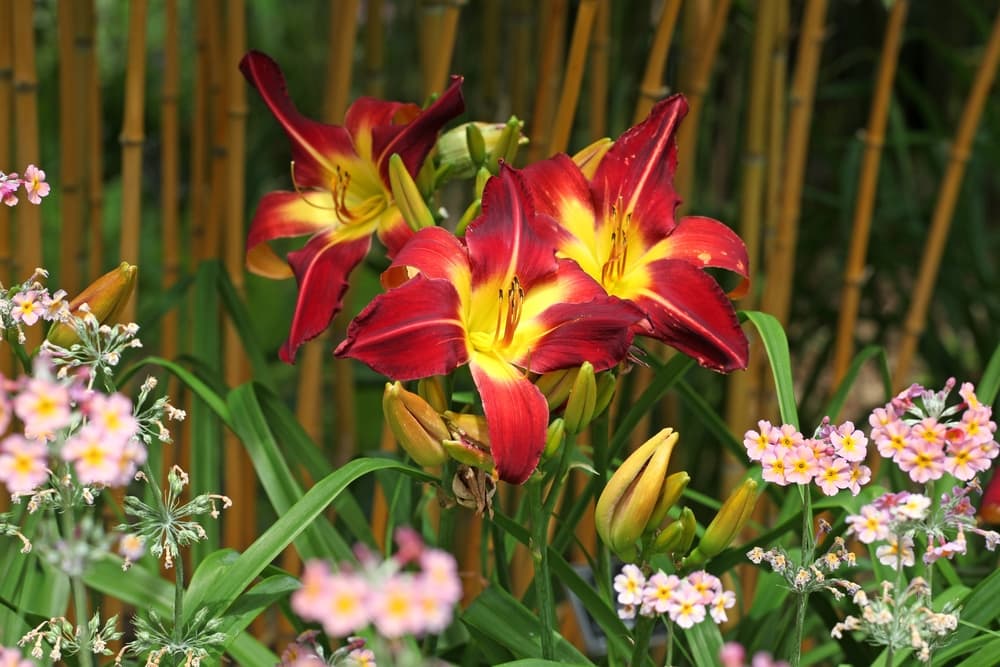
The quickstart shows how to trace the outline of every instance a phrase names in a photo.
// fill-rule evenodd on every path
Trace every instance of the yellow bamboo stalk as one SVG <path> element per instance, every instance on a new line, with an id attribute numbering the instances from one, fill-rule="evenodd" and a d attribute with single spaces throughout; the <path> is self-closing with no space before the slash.
<path id="1" fill-rule="evenodd" d="M 121 259 L 135 264 L 139 264 L 139 245 L 142 209 L 142 148 L 145 140 L 143 124 L 145 85 L 145 56 L 147 4 L 146 0 L 136 0 L 129 4 L 129 17 L 125 101 L 123 128 L 119 138 L 122 148 L 122 210 L 120 252 Z M 122 315 L 123 322 L 134 322 L 138 289 L 129 300 Z"/>
<path id="2" fill-rule="evenodd" d="M 482 33 L 482 47 L 480 60 L 482 96 L 483 107 L 487 109 L 496 109 L 499 97 L 499 86 L 501 82 L 500 59 L 500 40 L 503 29 L 503 17 L 500 0 L 485 0 L 483 4 L 481 29 Z"/>
<path id="3" fill-rule="evenodd" d="M 30 163 L 38 164 L 40 159 L 38 123 L 37 78 L 35 59 L 33 4 L 30 0 L 13 0 L 13 66 L 14 108 L 16 164 L 22 169 Z M 27 278 L 36 267 L 42 266 L 42 241 L 40 207 L 23 204 L 15 209 L 16 248 L 14 275 L 21 279 Z M 28 339 L 29 348 L 41 341 L 35 327 L 28 330 L 34 335 Z"/>
<path id="4" fill-rule="evenodd" d="M 597 0 L 581 0 L 577 10 L 577 14 L 561 91 L 552 130 L 552 135 L 548 150 L 549 155 L 567 150 L 585 67 L 588 48 L 590 44 L 592 31 L 598 8 Z"/>
<path id="5" fill-rule="evenodd" d="M 642 121 L 649 113 L 656 101 L 667 94 L 668 88 L 663 85 L 663 73 L 676 25 L 681 4 L 681 0 L 665 0 L 657 25 L 652 45 L 648 57 L 633 118 L 634 124 Z"/>
<path id="6" fill-rule="evenodd" d="M 209 23 L 209 3 L 201 2 L 196 4 L 194 87 L 191 124 L 190 185 L 189 207 L 191 244 L 194 251 L 193 261 L 202 258 L 202 250 L 206 242 L 206 220 L 208 213 L 208 200 L 209 186 L 208 182 L 209 150 L 209 118 L 208 105 L 210 80 L 208 59 Z"/>
<path id="7" fill-rule="evenodd" d="M 678 90 L 682 92 L 690 89 L 702 52 L 703 39 L 709 24 L 713 0 L 689 0 L 684 6 L 684 13 L 682 19 L 681 40 L 677 54 L 678 68 L 677 80 L 678 84 Z"/>
<path id="8" fill-rule="evenodd" d="M 245 297 L 244 264 L 245 227 L 244 222 L 245 178 L 245 143 L 247 107 L 245 82 L 235 65 L 223 69 L 227 158 L 224 163 L 226 197 L 223 248 L 223 260 L 238 297 Z M 256 476 L 245 449 L 234 434 L 227 433 L 225 444 L 226 475 L 225 480 L 226 492 L 236 504 L 249 510 L 240 513 L 237 522 L 232 517 L 225 523 L 226 543 L 241 550 L 252 542 L 256 533 Z M 222 63 L 237 64 L 246 50 L 245 0 L 226 0 L 225 48 Z M 232 321 L 227 318 L 224 333 L 224 374 L 227 386 L 236 387 L 249 378 L 248 365 L 238 331 Z"/>
<path id="9" fill-rule="evenodd" d="M 908 0 L 896 0 L 890 13 L 882 46 L 874 96 L 866 130 L 864 134 L 865 151 L 859 177 L 859 187 L 855 208 L 850 247 L 844 275 L 834 353 L 833 371 L 835 388 L 843 378 L 850 363 L 854 348 L 854 333 L 860 300 L 865 260 L 876 198 L 879 167 L 899 50 L 909 3 Z"/>
<path id="10" fill-rule="evenodd" d="M 774 242 L 768 255 L 768 273 L 762 300 L 763 310 L 775 316 L 783 326 L 787 325 L 794 269 L 797 233 L 815 87 L 824 34 L 827 0 L 809 0 L 805 8 L 790 101 L 788 137 L 785 150 L 781 205 Z"/>
<path id="11" fill-rule="evenodd" d="M 541 44 L 533 110 L 529 135 L 532 141 L 529 147 L 529 162 L 544 158 L 550 143 L 551 129 L 550 122 L 558 78 L 564 31 L 568 6 L 567 0 L 548 0 L 539 5 L 543 18 L 539 39 Z"/>
<path id="12" fill-rule="evenodd" d="M 969 96 L 966 101 L 952 147 L 946 172 L 940 188 L 910 305 L 904 325 L 893 378 L 898 386 L 907 381 L 920 336 L 925 328 L 927 313 L 942 256 L 973 140 L 1000 61 L 1000 12 L 998 12 L 985 50 L 979 64 Z"/>
<path id="13" fill-rule="evenodd" d="M 0 168 L 9 171 L 20 168 L 11 166 L 13 162 L 11 139 L 13 92 L 13 8 L 11 2 L 0 2 Z M 11 209 L 0 204 L 0 283 L 8 287 L 15 280 L 12 269 L 12 244 Z M 14 376 L 14 359 L 9 347 L 3 346 L 7 349 L 0 350 L 0 372 L 7 377 Z M 9 494 L 0 494 L 0 513 L 9 509 Z"/>
<path id="14" fill-rule="evenodd" d="M 528 87 L 529 57 L 531 53 L 531 29 L 532 23 L 531 6 L 529 0 L 514 0 L 510 16 L 511 34 L 511 59 L 509 91 L 511 112 L 521 118 L 525 118 L 528 113 L 527 91 Z"/>
<path id="15" fill-rule="evenodd" d="M 384 27 L 382 15 L 383 0 L 369 0 L 366 5 L 365 68 L 366 91 L 369 96 L 382 97 L 384 93 Z"/>
<path id="16" fill-rule="evenodd" d="M 83 125 L 79 123 L 79 113 L 77 91 L 80 86 L 73 63 L 75 57 L 76 17 L 75 3 L 63 2 L 57 5 L 60 112 L 60 172 L 61 216 L 59 286 L 71 294 L 76 294 L 81 288 L 79 242 L 83 232 L 84 196 L 82 179 L 83 171 Z"/>
<path id="17" fill-rule="evenodd" d="M 589 114 L 589 138 L 594 141 L 607 135 L 607 115 L 609 79 L 609 48 L 611 24 L 611 0 L 598 0 L 598 8 L 593 33 L 591 51 Z"/>
<path id="18" fill-rule="evenodd" d="M 350 96 L 351 78 L 357 30 L 357 21 L 359 0 L 331 0 L 330 5 L 330 34 L 327 69 L 327 91 L 324 114 L 328 122 L 338 124 L 342 123 Z"/>
<path id="19" fill-rule="evenodd" d="M 731 0 L 718 0 L 713 9 L 704 36 L 698 39 L 701 48 L 693 70 L 689 87 L 681 91 L 687 96 L 689 111 L 678 131 L 678 153 L 684 156 L 679 162 L 675 181 L 677 191 L 683 202 L 688 202 L 692 195 L 692 187 L 697 155 L 697 141 L 701 110 L 711 79 L 712 70 L 716 59 L 731 5 Z"/>
<path id="20" fill-rule="evenodd" d="M 81 110 L 87 126 L 87 176 L 88 221 L 90 232 L 87 272 L 88 280 L 93 280 L 104 274 L 103 206 L 104 202 L 103 181 L 102 104 L 100 78 L 95 41 L 97 18 L 96 0 L 87 0 L 80 5 L 81 19 L 79 23 L 81 31 L 77 40 L 82 86 Z"/>
<path id="21" fill-rule="evenodd" d="M 180 142 L 179 107 L 178 103 L 180 91 L 180 38 L 177 0 L 166 0 L 164 7 L 164 59 L 161 95 L 161 207 L 163 262 L 162 284 L 165 290 L 174 285 L 180 277 L 180 223 L 179 210 Z M 169 360 L 178 355 L 178 308 L 172 308 L 164 315 L 161 332 L 161 355 Z"/>

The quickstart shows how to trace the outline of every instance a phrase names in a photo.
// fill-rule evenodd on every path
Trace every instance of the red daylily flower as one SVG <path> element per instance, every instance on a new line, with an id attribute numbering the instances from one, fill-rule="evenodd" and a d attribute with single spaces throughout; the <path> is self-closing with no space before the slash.
<path id="1" fill-rule="evenodd" d="M 992 525 L 1000 525 L 1000 469 L 996 469 L 985 489 L 978 514 L 980 520 L 984 523 Z"/>
<path id="2" fill-rule="evenodd" d="M 296 277 L 299 292 L 289 336 L 279 354 L 286 363 L 292 363 L 298 346 L 322 332 L 341 308 L 349 274 L 368 253 L 374 231 L 392 257 L 413 234 L 393 201 L 388 174 L 389 157 L 398 152 L 411 175 L 415 175 L 435 143 L 440 128 L 464 110 L 460 78 L 455 76 L 447 90 L 425 110 L 415 105 L 363 97 L 355 101 L 347 111 L 344 126 L 327 125 L 302 116 L 288 96 L 282 71 L 270 57 L 258 52 L 248 52 L 241 61 L 239 69 L 260 94 L 292 143 L 294 192 L 270 192 L 261 200 L 251 225 L 247 242 L 247 267 L 254 273 L 276 279 Z M 287 263 L 279 258 L 266 242 L 277 238 L 307 235 L 312 236 L 302 249 L 289 253 Z"/>
<path id="3" fill-rule="evenodd" d="M 543 240 L 552 221 L 536 214 L 520 174 L 503 165 L 500 175 L 486 184 L 481 215 L 468 226 L 463 242 L 442 228 L 422 228 L 400 252 L 382 278 L 389 290 L 375 298 L 350 325 L 346 339 L 334 354 L 358 359 L 390 378 L 402 381 L 449 373 L 467 362 L 483 403 L 494 462 L 500 478 L 511 483 L 525 482 L 537 465 L 545 440 L 549 409 L 544 396 L 525 375 L 524 370 L 540 373 L 572 367 L 589 360 L 597 371 L 608 369 L 625 357 L 632 340 L 631 326 L 643 317 L 636 308 L 608 294 L 571 260 L 557 259 L 551 245 Z"/>
<path id="4" fill-rule="evenodd" d="M 693 357 L 704 367 L 727 372 L 748 365 L 748 344 L 733 307 L 716 281 L 701 269 L 715 267 L 731 270 L 744 278 L 736 297 L 748 288 L 748 256 L 742 240 L 723 223 L 704 217 L 675 218 L 675 210 L 680 201 L 671 184 L 676 167 L 676 128 L 688 109 L 682 96 L 674 96 L 655 104 L 648 118 L 622 135 L 600 160 L 589 180 L 572 159 L 562 154 L 527 167 L 524 172 L 536 198 L 538 209 L 559 221 L 556 242 L 559 256 L 573 259 L 611 294 L 634 303 L 648 315 L 639 333 L 659 339 Z"/>

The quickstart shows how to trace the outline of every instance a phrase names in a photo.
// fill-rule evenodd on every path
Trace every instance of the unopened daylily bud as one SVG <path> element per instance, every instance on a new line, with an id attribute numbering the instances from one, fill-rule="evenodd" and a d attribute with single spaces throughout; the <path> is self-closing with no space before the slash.
<path id="1" fill-rule="evenodd" d="M 597 392 L 595 405 L 593 415 L 595 417 L 601 415 L 611 402 L 615 392 L 617 382 L 617 378 L 612 372 L 608 371 L 597 375 Z"/>
<path id="2" fill-rule="evenodd" d="M 418 380 L 417 393 L 433 407 L 437 412 L 442 413 L 448 409 L 448 400 L 446 392 L 444 378 L 441 376 L 432 376 Z"/>
<path id="3" fill-rule="evenodd" d="M 759 486 L 756 480 L 748 478 L 729 496 L 705 531 L 697 547 L 683 563 L 686 569 L 699 567 L 718 554 L 732 543 L 751 515 L 759 496 Z"/>
<path id="4" fill-rule="evenodd" d="M 535 381 L 535 385 L 546 398 L 550 411 L 558 408 L 564 404 L 568 397 L 580 368 L 570 368 L 541 374 Z"/>
<path id="5" fill-rule="evenodd" d="M 528 139 L 521 134 L 524 123 L 513 115 L 505 125 L 498 138 L 495 145 L 489 149 L 489 170 L 495 174 L 499 172 L 499 161 L 502 160 L 511 164 L 516 158 L 520 145 L 528 143 Z"/>
<path id="6" fill-rule="evenodd" d="M 542 455 L 542 460 L 548 460 L 558 452 L 564 442 L 565 434 L 565 424 L 563 418 L 556 418 L 550 424 L 547 430 L 546 443 Z"/>
<path id="7" fill-rule="evenodd" d="M 481 199 L 477 198 L 468 206 L 457 223 L 455 232 L 457 236 L 463 236 L 466 228 L 479 214 L 481 211 Z"/>
<path id="8" fill-rule="evenodd" d="M 573 162 L 580 168 L 584 175 L 588 180 L 592 179 L 598 166 L 606 153 L 610 150 L 614 142 L 609 138 L 603 138 L 595 141 L 572 156 Z"/>
<path id="9" fill-rule="evenodd" d="M 465 125 L 468 154 L 472 164 L 476 167 L 482 166 L 485 162 L 487 157 L 485 140 L 482 131 L 476 123 L 469 123 Z"/>
<path id="10" fill-rule="evenodd" d="M 419 465 L 426 467 L 441 465 L 449 458 L 441 442 L 451 437 L 445 422 L 434 408 L 418 395 L 403 388 L 400 382 L 387 383 L 383 398 L 383 413 L 392 433 L 403 448 Z"/>
<path id="11" fill-rule="evenodd" d="M 647 524 L 645 532 L 649 533 L 658 530 L 663 523 L 670 508 L 676 504 L 690 480 L 690 475 L 683 470 L 670 475 L 664 483 L 663 490 L 656 506 L 653 511 Z"/>
<path id="12" fill-rule="evenodd" d="M 567 399 L 564 415 L 567 431 L 571 433 L 578 433 L 587 427 L 593 418 L 597 396 L 597 388 L 593 365 L 589 362 L 585 362 L 580 366 Z"/>
<path id="13" fill-rule="evenodd" d="M 69 312 L 76 317 L 84 316 L 84 312 L 80 307 L 86 304 L 90 313 L 101 323 L 115 324 L 118 317 L 134 291 L 137 278 L 137 267 L 123 261 L 118 267 L 100 277 L 83 290 L 80 294 L 69 303 Z M 61 322 L 54 325 L 50 330 L 47 337 L 48 342 L 59 347 L 68 348 L 79 340 L 72 326 Z"/>
<path id="14" fill-rule="evenodd" d="M 436 225 L 433 216 L 416 183 L 410 174 L 399 154 L 393 154 L 389 161 L 389 179 L 394 201 L 399 209 L 403 218 L 414 231 Z"/>
<path id="15" fill-rule="evenodd" d="M 678 434 L 667 428 L 661 431 L 633 452 L 612 476 L 598 500 L 595 511 L 595 521 L 597 532 L 608 546 L 624 560 L 630 560 L 636 556 L 636 543 L 645 531 L 648 522 L 663 492 L 667 468 L 672 451 L 678 439 Z"/>
<path id="16" fill-rule="evenodd" d="M 650 549 L 650 553 L 685 554 L 690 547 L 695 536 L 696 522 L 693 512 L 690 508 L 684 507 L 679 519 L 666 527 L 656 536 Z"/>
<path id="17" fill-rule="evenodd" d="M 486 167 L 480 167 L 476 173 L 475 184 L 475 191 L 477 199 L 481 199 L 487 182 L 493 175 Z"/>

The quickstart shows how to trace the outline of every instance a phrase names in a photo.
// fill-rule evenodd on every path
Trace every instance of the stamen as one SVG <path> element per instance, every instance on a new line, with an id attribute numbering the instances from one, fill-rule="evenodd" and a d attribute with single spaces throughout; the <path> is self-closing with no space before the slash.
<path id="1" fill-rule="evenodd" d="M 520 284 L 519 279 L 515 276 L 512 280 L 505 295 L 502 288 L 498 290 L 498 300 L 497 321 L 494 336 L 494 346 L 498 343 L 505 347 L 511 343 L 521 318 L 522 307 L 525 293 Z"/>
<path id="2" fill-rule="evenodd" d="M 322 210 L 335 210 L 335 206 L 323 206 L 312 201 L 306 196 L 306 192 L 301 189 L 295 177 L 295 163 L 293 159 L 290 164 L 291 179 L 295 192 L 300 195 L 304 202 L 313 207 Z"/>
<path id="3" fill-rule="evenodd" d="M 620 197 L 616 205 L 611 205 L 610 212 L 613 223 L 613 230 L 611 234 L 608 258 L 602 267 L 601 281 L 605 286 L 620 279 L 625 272 L 627 264 L 628 246 L 628 230 L 631 220 L 631 212 L 621 216 L 622 199 Z"/>

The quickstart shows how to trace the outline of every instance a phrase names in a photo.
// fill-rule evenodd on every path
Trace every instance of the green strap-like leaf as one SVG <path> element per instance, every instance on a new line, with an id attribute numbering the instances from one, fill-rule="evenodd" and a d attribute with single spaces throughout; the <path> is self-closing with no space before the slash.
<path id="1" fill-rule="evenodd" d="M 757 311 L 743 311 L 746 316 L 758 330 L 768 356 L 774 379 L 778 398 L 779 409 L 783 423 L 794 425 L 797 429 L 800 428 L 794 391 L 787 338 L 781 324 L 771 315 Z"/>
<path id="2" fill-rule="evenodd" d="M 873 345 L 869 345 L 864 348 L 856 355 L 834 394 L 831 398 L 824 414 L 829 416 L 835 423 L 841 410 L 862 366 L 871 358 L 877 357 L 879 361 L 878 367 L 881 374 L 886 402 L 892 399 L 893 393 L 890 370 L 884 347 Z"/>
<path id="3" fill-rule="evenodd" d="M 992 405 L 996 400 L 998 392 L 1000 389 L 1000 344 L 995 349 L 988 362 L 986 368 L 977 388 L 977 397 L 986 405 Z"/>

